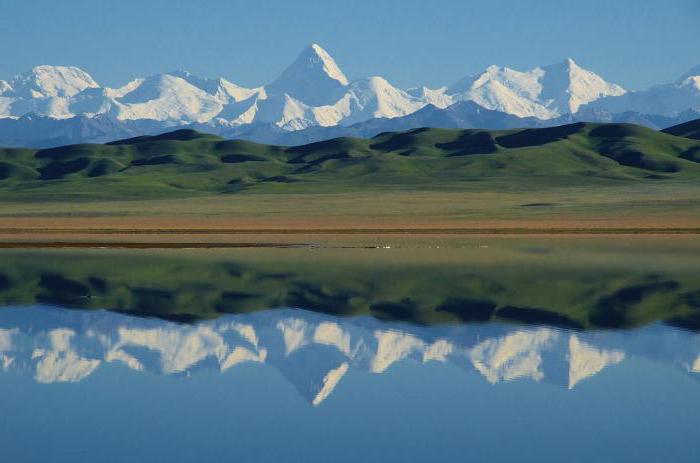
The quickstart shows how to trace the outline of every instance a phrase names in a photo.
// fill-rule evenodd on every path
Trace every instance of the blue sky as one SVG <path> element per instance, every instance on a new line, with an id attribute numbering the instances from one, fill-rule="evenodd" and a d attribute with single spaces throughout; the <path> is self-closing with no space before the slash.
<path id="1" fill-rule="evenodd" d="M 120 85 L 134 77 L 182 68 L 206 77 L 224 76 L 241 85 L 262 85 L 274 79 L 308 43 L 317 42 L 331 53 L 349 78 L 381 74 L 397 86 L 408 87 L 425 83 L 432 86 L 445 85 L 494 63 L 522 70 L 555 62 L 570 56 L 583 66 L 629 88 L 643 88 L 655 83 L 672 81 L 700 62 L 700 0 L 530 0 L 418 0 L 195 1 L 101 0 L 0 0 L 0 36 L 3 40 L 0 79 L 6 79 L 37 64 L 68 64 L 82 67 L 104 85 Z"/>

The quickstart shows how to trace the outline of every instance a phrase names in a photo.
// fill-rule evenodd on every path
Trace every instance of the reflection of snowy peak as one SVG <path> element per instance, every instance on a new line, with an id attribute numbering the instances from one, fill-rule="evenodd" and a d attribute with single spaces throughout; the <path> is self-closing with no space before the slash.
<path id="1" fill-rule="evenodd" d="M 608 351 L 597 349 L 586 344 L 579 340 L 578 336 L 572 335 L 569 340 L 569 364 L 570 362 L 568 388 L 572 389 L 577 383 L 586 378 L 591 377 L 599 372 L 604 368 L 610 365 L 614 365 L 620 363 L 625 357 L 624 352 L 615 350 Z"/>
<path id="2" fill-rule="evenodd" d="M 556 341 L 558 333 L 554 330 L 542 328 L 535 331 L 519 331 L 500 338 L 487 339 L 478 344 L 472 349 L 470 357 L 473 365 L 489 382 L 494 383 L 502 381 L 508 381 L 520 378 L 528 378 L 538 381 L 544 378 L 544 374 L 542 370 L 542 350 L 550 346 Z"/>
<path id="3" fill-rule="evenodd" d="M 53 308 L 0 309 L 0 366 L 3 370 L 22 372 L 43 383 L 80 381 L 107 364 L 121 364 L 132 370 L 169 374 L 194 373 L 201 369 L 213 369 L 224 372 L 248 362 L 267 364 L 281 372 L 307 402 L 318 405 L 327 399 L 353 368 L 380 374 L 400 362 L 449 362 L 464 369 L 471 368 L 491 383 L 524 379 L 548 382 L 571 388 L 631 355 L 640 355 L 664 362 L 678 364 L 690 372 L 699 370 L 700 336 L 663 327 L 653 327 L 634 332 L 588 333 L 541 327 L 511 327 L 495 324 L 452 327 L 415 327 L 385 323 L 366 318 L 344 319 L 296 310 L 276 310 L 252 314 L 230 316 L 193 325 L 185 325 L 152 319 L 144 319 L 108 312 L 84 312 Z"/>

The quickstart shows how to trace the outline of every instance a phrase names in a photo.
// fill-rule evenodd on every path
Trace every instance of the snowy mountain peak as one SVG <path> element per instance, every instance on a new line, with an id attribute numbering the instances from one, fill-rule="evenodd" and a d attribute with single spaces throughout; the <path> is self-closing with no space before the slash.
<path id="1" fill-rule="evenodd" d="M 211 79 L 209 78 L 202 78 L 191 73 L 185 70 L 176 70 L 167 74 L 178 77 L 203 90 L 209 94 L 218 98 L 223 103 L 237 102 L 245 100 L 256 94 L 262 93 L 262 88 L 246 88 L 233 83 L 224 78 Z"/>
<path id="2" fill-rule="evenodd" d="M 58 66 L 39 66 L 10 80 L 0 80 L 0 119 L 17 119 L 29 114 L 56 119 L 91 118 L 101 115 L 117 124 L 123 121 L 155 121 L 166 126 L 197 123 L 228 127 L 259 123 L 273 132 L 299 130 L 314 126 L 346 126 L 378 118 L 386 119 L 406 116 L 422 109 L 454 107 L 450 119 L 464 124 L 465 118 L 454 114 L 467 114 L 471 121 L 478 121 L 478 116 L 500 111 L 511 117 L 557 120 L 578 112 L 577 118 L 598 120 L 589 115 L 596 113 L 619 114 L 630 111 L 642 114 L 675 117 L 685 112 L 700 110 L 700 66 L 693 68 L 677 81 L 641 92 L 626 92 L 622 87 L 608 82 L 569 58 L 554 64 L 523 71 L 493 64 L 482 72 L 465 77 L 450 87 L 398 89 L 381 77 L 362 78 L 350 82 L 330 54 L 315 42 L 305 48 L 274 82 L 265 87 L 245 88 L 223 78 L 203 78 L 184 70 L 135 79 L 118 88 L 101 88 L 87 73 L 76 67 Z M 494 122 L 470 122 L 486 127 Z M 476 107 L 465 106 L 471 101 Z"/>
<path id="3" fill-rule="evenodd" d="M 466 77 L 462 79 L 448 89 L 448 93 L 457 101 L 471 100 L 488 109 L 500 111 L 516 115 L 520 117 L 535 117 L 546 119 L 558 116 L 554 112 L 545 107 L 538 99 L 538 95 L 542 92 L 542 87 L 539 81 L 543 72 L 540 68 L 527 72 L 523 72 L 504 67 L 491 65 L 482 73 Z"/>
<path id="4" fill-rule="evenodd" d="M 678 81 L 679 82 L 683 82 L 687 80 L 689 78 L 696 77 L 700 76 L 700 65 L 698 65 L 691 69 L 682 76 L 681 77 Z"/>
<path id="5" fill-rule="evenodd" d="M 117 119 L 152 119 L 164 121 L 185 122 L 193 121 L 198 122 L 208 121 L 222 110 L 222 104 L 217 98 L 180 77 L 167 74 L 158 74 L 143 79 L 139 79 L 112 93 L 118 113 Z"/>
<path id="6" fill-rule="evenodd" d="M 622 87 L 606 82 L 598 75 L 581 67 L 570 57 L 563 61 L 555 64 L 526 71 L 519 71 L 506 67 L 491 65 L 482 73 L 466 77 L 447 89 L 455 101 L 472 100 L 488 109 L 500 111 L 522 117 L 536 117 L 542 119 L 550 119 L 568 113 L 575 113 L 580 106 L 604 97 L 622 95 L 625 91 Z"/>
<path id="7" fill-rule="evenodd" d="M 164 74 L 180 78 L 201 89 L 206 91 L 211 94 L 215 93 L 220 81 L 224 79 L 214 79 L 202 78 L 189 72 L 189 71 L 182 69 L 178 69 Z"/>
<path id="8" fill-rule="evenodd" d="M 312 44 L 301 52 L 294 62 L 285 70 L 279 78 L 266 87 L 267 93 L 271 95 L 287 94 L 309 105 L 318 106 L 334 103 L 341 95 L 344 89 L 348 84 L 348 80 L 332 57 L 322 48 L 316 44 Z"/>
<path id="9" fill-rule="evenodd" d="M 406 92 L 410 95 L 423 101 L 427 104 L 429 104 L 441 109 L 447 108 L 448 106 L 452 105 L 453 101 L 451 96 L 447 94 L 448 87 L 444 86 L 436 89 L 427 88 L 429 87 L 421 86 L 423 87 L 408 89 Z"/>
<path id="10" fill-rule="evenodd" d="M 89 74 L 82 70 L 76 67 L 43 65 L 35 67 L 31 70 L 15 77 L 9 84 L 12 88 L 15 96 L 27 98 L 64 97 L 70 97 L 75 95 L 88 88 L 98 88 L 99 86 Z"/>
<path id="11" fill-rule="evenodd" d="M 313 67 L 322 66 L 323 71 L 331 78 L 336 80 L 343 85 L 348 85 L 348 80 L 338 66 L 334 59 L 329 55 L 325 49 L 314 43 L 309 46 L 299 57 L 307 62 L 307 66 Z"/>
<path id="12" fill-rule="evenodd" d="M 393 118 L 410 114 L 425 106 L 424 101 L 406 92 L 395 87 L 382 77 L 375 76 L 367 78 L 359 79 L 350 84 L 349 89 L 342 100 L 335 105 L 347 104 L 352 108 L 341 122 L 346 125 L 365 120 L 375 118 Z"/>
<path id="13" fill-rule="evenodd" d="M 10 85 L 7 81 L 1 80 L 0 81 L 0 95 L 11 90 L 11 86 Z"/>
<path id="14" fill-rule="evenodd" d="M 543 91 L 540 98 L 544 100 L 546 106 L 561 114 L 577 112 L 580 106 L 605 97 L 623 95 L 626 91 L 618 85 L 606 82 L 603 78 L 593 72 L 580 67 L 573 59 L 568 58 L 562 62 L 542 68 L 544 74 L 541 80 Z"/>
<path id="15" fill-rule="evenodd" d="M 644 114 L 659 115 L 665 117 L 678 117 L 686 112 L 695 113 L 700 110 L 700 66 L 696 66 L 672 83 L 657 85 L 642 91 L 632 91 L 615 98 L 609 97 L 593 102 L 590 106 L 590 110 L 602 111 L 613 113 L 633 112 Z"/>

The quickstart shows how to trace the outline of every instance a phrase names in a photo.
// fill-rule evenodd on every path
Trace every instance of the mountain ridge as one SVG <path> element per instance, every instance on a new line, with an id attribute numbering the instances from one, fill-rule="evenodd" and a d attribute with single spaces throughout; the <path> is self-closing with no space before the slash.
<path id="1" fill-rule="evenodd" d="M 175 197 L 243 192 L 352 191 L 382 188 L 439 189 L 462 189 L 471 182 L 502 181 L 524 186 L 537 177 L 552 183 L 578 184 L 586 186 L 600 182 L 696 181 L 700 176 L 700 141 L 671 135 L 631 124 L 595 124 L 579 122 L 555 127 L 493 131 L 474 129 L 442 129 L 420 128 L 402 132 L 385 132 L 370 138 L 340 138 L 292 147 L 259 144 L 224 138 L 191 130 L 182 130 L 154 136 L 131 138 L 102 145 L 74 145 L 40 150 L 0 149 L 0 193 L 9 197 L 23 197 L 28 194 L 48 198 L 62 195 L 115 198 L 144 197 Z"/>
<path id="2" fill-rule="evenodd" d="M 464 78 L 452 85 L 438 88 L 420 87 L 404 90 L 392 85 L 385 77 L 375 76 L 350 80 L 330 54 L 317 44 L 310 44 L 272 83 L 250 88 L 240 86 L 225 78 L 203 78 L 182 70 L 136 78 L 118 88 L 101 87 L 87 72 L 75 67 L 42 65 L 9 80 L 0 82 L 0 145 L 46 146 L 50 143 L 94 141 L 102 142 L 121 137 L 126 131 L 135 136 L 191 125 L 207 124 L 209 131 L 233 135 L 250 133 L 256 141 L 288 143 L 285 139 L 303 139 L 305 135 L 284 135 L 298 131 L 324 133 L 323 127 L 346 127 L 381 119 L 397 119 L 407 117 L 431 105 L 443 109 L 464 101 L 471 101 L 486 109 L 503 113 L 504 126 L 494 119 L 478 120 L 471 116 L 472 126 L 496 129 L 510 126 L 510 116 L 519 117 L 525 126 L 536 127 L 559 124 L 565 121 L 608 122 L 629 120 L 660 128 L 688 120 L 686 112 L 700 113 L 700 78 L 695 67 L 675 82 L 640 91 L 628 91 L 579 66 L 572 58 L 525 72 L 494 65 L 481 72 Z M 81 132 L 79 128 L 66 129 L 69 125 L 99 127 L 108 132 L 104 136 L 67 138 L 63 135 L 47 135 L 47 132 Z M 41 129 L 32 133 L 27 114 L 50 118 L 56 123 L 42 122 Z M 4 126 L 8 130 L 20 130 L 24 136 L 2 135 Z M 394 124 L 397 130 L 407 128 L 412 122 Z M 86 124 L 84 118 L 96 118 L 92 124 Z M 622 116 L 631 112 L 639 116 Z"/>

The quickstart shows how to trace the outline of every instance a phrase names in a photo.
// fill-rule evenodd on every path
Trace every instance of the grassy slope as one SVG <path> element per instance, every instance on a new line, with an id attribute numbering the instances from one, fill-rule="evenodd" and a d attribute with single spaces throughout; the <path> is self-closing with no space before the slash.
<path id="1" fill-rule="evenodd" d="M 17 222 L 18 218 L 65 218 L 68 222 L 81 218 L 111 217 L 114 222 L 138 224 L 145 217 L 154 228 L 159 220 L 187 220 L 206 227 L 198 218 L 235 227 L 279 226 L 292 227 L 305 222 L 308 226 L 401 226 L 401 222 L 424 226 L 470 221 L 579 220 L 606 222 L 636 220 L 635 224 L 689 224 L 700 217 L 700 158 L 700 142 L 631 125 L 619 124 L 576 124 L 554 128 L 504 131 L 419 129 L 403 133 L 386 133 L 369 140 L 344 138 L 292 148 L 276 147 L 241 141 L 230 141 L 190 131 L 180 131 L 157 137 L 143 137 L 106 145 L 78 145 L 39 151 L 20 149 L 0 149 L 0 223 L 42 227 L 42 223 Z"/>
<path id="2" fill-rule="evenodd" d="M 318 192 L 328 193 L 374 189 L 410 189 L 443 190 L 458 189 L 469 183 L 490 181 L 528 188 L 537 185 L 577 185 L 646 180 L 697 180 L 700 176 L 700 165 L 694 154 L 700 151 L 700 142 L 677 137 L 630 125 L 575 124 L 550 129 L 498 132 L 469 130 L 420 129 L 408 132 L 384 134 L 369 140 L 344 138 L 293 148 L 274 147 L 239 141 L 226 141 L 210 135 L 182 131 L 159 137 L 146 137 L 109 145 L 77 145 L 39 151 L 6 149 L 0 152 L 0 198 L 34 199 L 83 198 L 125 199 L 178 197 L 247 191 L 269 193 Z"/>
<path id="3" fill-rule="evenodd" d="M 670 134 L 676 136 L 700 140 L 700 119 L 698 119 L 664 129 L 662 132 Z"/>

